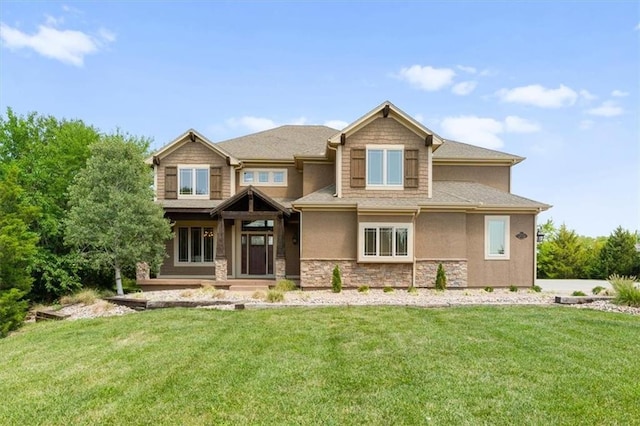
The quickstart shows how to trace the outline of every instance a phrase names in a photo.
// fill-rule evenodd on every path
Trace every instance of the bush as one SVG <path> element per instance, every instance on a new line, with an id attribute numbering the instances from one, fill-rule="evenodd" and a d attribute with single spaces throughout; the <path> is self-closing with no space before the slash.
<path id="1" fill-rule="evenodd" d="M 597 286 L 592 289 L 592 294 L 595 295 L 599 295 L 605 288 L 601 286 Z"/>
<path id="2" fill-rule="evenodd" d="M 538 293 L 539 293 L 543 290 L 542 289 L 541 287 L 537 285 L 533 285 L 531 289 L 535 292 Z"/>
<path id="3" fill-rule="evenodd" d="M 441 262 L 438 266 L 435 283 L 435 288 L 438 290 L 445 290 L 447 284 L 447 280 L 444 268 Z"/>
<path id="4" fill-rule="evenodd" d="M 7 336 L 9 332 L 15 330 L 21 326 L 27 314 L 28 304 L 26 300 L 21 300 L 24 294 L 24 293 L 14 288 L 9 290 L 0 292 L 0 338 Z"/>
<path id="5" fill-rule="evenodd" d="M 264 292 L 260 291 L 256 291 L 251 295 L 252 299 L 264 300 L 266 298 L 266 294 Z"/>
<path id="6" fill-rule="evenodd" d="M 275 289 L 280 290 L 284 292 L 296 290 L 297 289 L 297 285 L 292 281 L 287 279 L 283 279 L 279 281 L 278 281 L 275 287 Z"/>
<path id="7" fill-rule="evenodd" d="M 612 274 L 608 279 L 614 289 L 615 293 L 614 303 L 627 306 L 640 307 L 640 287 L 636 286 L 634 282 L 638 279 L 634 276 L 620 276 L 616 274 Z"/>
<path id="8" fill-rule="evenodd" d="M 85 305 L 89 305 L 94 304 L 96 300 L 101 298 L 101 296 L 96 290 L 92 289 L 84 289 L 72 295 L 68 295 L 60 297 L 60 303 L 63 305 L 68 305 L 81 303 Z"/>
<path id="9" fill-rule="evenodd" d="M 416 295 L 418 294 L 418 291 L 416 287 L 412 286 L 410 286 L 407 291 L 408 291 L 409 294 Z"/>
<path id="10" fill-rule="evenodd" d="M 364 285 L 359 287 L 358 288 L 358 292 L 363 293 L 368 293 L 370 288 L 366 285 Z"/>
<path id="11" fill-rule="evenodd" d="M 390 286 L 384 286 L 383 288 L 383 292 L 386 293 L 390 293 L 394 292 L 394 289 Z"/>
<path id="12" fill-rule="evenodd" d="M 512 292 L 518 292 L 518 287 L 514 285 L 510 285 L 512 286 L 509 286 L 509 291 Z"/>
<path id="13" fill-rule="evenodd" d="M 570 295 L 575 296 L 586 296 L 586 294 L 584 292 L 580 291 L 575 291 Z"/>
<path id="14" fill-rule="evenodd" d="M 276 289 L 271 289 L 267 291 L 266 300 L 269 302 L 280 302 L 284 301 L 284 292 L 280 290 Z"/>
<path id="15" fill-rule="evenodd" d="M 490 293 L 494 291 L 494 288 L 490 286 L 488 286 L 484 288 L 484 291 Z"/>
<path id="16" fill-rule="evenodd" d="M 340 266 L 336 265 L 333 270 L 332 281 L 332 289 L 334 293 L 340 293 L 342 289 L 342 281 L 339 267 Z"/>

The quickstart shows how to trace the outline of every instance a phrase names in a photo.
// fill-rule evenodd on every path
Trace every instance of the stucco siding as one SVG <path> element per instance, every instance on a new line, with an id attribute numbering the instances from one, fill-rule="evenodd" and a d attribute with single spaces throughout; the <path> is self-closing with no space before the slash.
<path id="1" fill-rule="evenodd" d="M 424 139 L 420 137 L 391 117 L 377 119 L 347 138 L 343 150 L 341 174 L 342 178 L 342 197 L 375 197 L 380 198 L 409 197 L 424 197 L 428 188 L 428 179 L 427 150 Z M 355 148 L 364 148 L 368 145 L 403 145 L 405 150 L 410 149 L 418 149 L 418 188 L 405 188 L 397 190 L 369 190 L 362 188 L 351 188 L 351 150 Z"/>
<path id="2" fill-rule="evenodd" d="M 467 259 L 466 213 L 446 213 L 422 213 L 417 217 L 415 229 L 416 247 L 415 254 L 417 259 Z"/>
<path id="3" fill-rule="evenodd" d="M 490 186 L 505 192 L 510 192 L 510 166 L 469 166 L 447 165 L 441 165 L 433 164 L 433 181 L 460 181 L 475 182 Z"/>
<path id="4" fill-rule="evenodd" d="M 186 142 L 161 160 L 160 164 L 157 168 L 157 184 L 156 195 L 158 200 L 163 200 L 165 197 L 165 168 L 169 166 L 173 166 L 193 164 L 201 165 L 202 164 L 207 164 L 211 167 L 222 167 L 222 196 L 225 198 L 230 196 L 230 185 L 229 166 L 226 165 L 226 159 L 222 157 L 210 149 L 197 142 Z"/>
<path id="5" fill-rule="evenodd" d="M 328 212 L 306 211 L 301 214 L 302 228 L 301 232 L 302 242 L 302 259 L 357 259 L 357 215 L 355 211 L 339 212 Z"/>
<path id="6" fill-rule="evenodd" d="M 305 162 L 303 172 L 303 183 L 302 196 L 305 196 L 316 191 L 334 183 L 335 183 L 335 164 L 317 164 Z"/>
<path id="7" fill-rule="evenodd" d="M 287 186 L 271 186 L 254 184 L 259 190 L 270 197 L 281 198 L 287 198 L 292 199 L 301 197 L 303 192 L 303 177 L 302 172 L 298 171 L 294 166 L 279 166 L 274 165 L 270 166 L 247 166 L 246 169 L 242 169 L 236 171 L 236 192 L 239 192 L 248 186 L 242 184 L 242 172 L 247 169 L 264 170 L 269 170 L 274 169 L 278 170 L 287 169 Z"/>

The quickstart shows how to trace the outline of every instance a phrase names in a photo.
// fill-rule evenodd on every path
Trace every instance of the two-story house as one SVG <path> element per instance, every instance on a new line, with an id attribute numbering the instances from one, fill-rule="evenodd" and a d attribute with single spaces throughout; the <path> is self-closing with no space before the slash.
<path id="1" fill-rule="evenodd" d="M 288 125 L 214 144 L 196 131 L 191 129 L 147 159 L 154 171 L 157 200 L 173 223 L 174 239 L 167 244 L 167 257 L 156 279 L 139 281 L 144 285 L 162 289 L 196 284 L 207 279 L 222 287 L 243 279 L 266 279 L 275 281 L 284 277 L 298 281 L 303 289 L 330 288 L 333 267 L 339 265 L 345 286 L 433 287 L 438 263 L 444 265 L 450 287 L 533 286 L 535 277 L 536 215 L 551 206 L 511 194 L 511 167 L 524 158 L 442 138 L 387 101 L 340 131 L 324 126 Z"/>

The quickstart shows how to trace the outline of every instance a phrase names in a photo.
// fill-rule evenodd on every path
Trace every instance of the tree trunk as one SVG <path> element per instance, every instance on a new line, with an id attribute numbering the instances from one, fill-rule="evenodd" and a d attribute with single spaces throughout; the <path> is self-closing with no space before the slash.
<path id="1" fill-rule="evenodd" d="M 118 264 L 116 264 L 114 268 L 115 268 L 116 286 L 117 295 L 122 295 L 124 294 L 122 285 L 121 272 L 120 268 Z"/>

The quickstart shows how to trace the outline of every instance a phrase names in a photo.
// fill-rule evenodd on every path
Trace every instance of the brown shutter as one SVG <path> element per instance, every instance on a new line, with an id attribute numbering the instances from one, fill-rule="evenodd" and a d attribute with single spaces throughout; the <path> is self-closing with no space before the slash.
<path id="1" fill-rule="evenodd" d="M 165 199 L 177 199 L 177 167 L 173 166 L 171 167 L 165 167 Z"/>
<path id="2" fill-rule="evenodd" d="M 210 167 L 210 199 L 222 199 L 222 167 Z"/>
<path id="3" fill-rule="evenodd" d="M 414 149 L 404 151 L 405 158 L 404 183 L 404 188 L 418 188 L 419 179 L 418 176 L 419 167 L 418 156 L 419 151 Z"/>
<path id="4" fill-rule="evenodd" d="M 350 172 L 351 176 L 351 187 L 356 188 L 366 188 L 365 171 L 365 162 L 366 150 L 362 148 L 355 148 L 350 151 L 351 159 L 351 168 Z"/>

